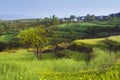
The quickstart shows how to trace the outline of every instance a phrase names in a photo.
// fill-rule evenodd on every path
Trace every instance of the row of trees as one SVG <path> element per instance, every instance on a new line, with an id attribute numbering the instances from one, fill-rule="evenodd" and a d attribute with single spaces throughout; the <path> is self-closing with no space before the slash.
<path id="1" fill-rule="evenodd" d="M 26 29 L 30 27 L 34 27 L 44 25 L 46 27 L 48 27 L 54 25 L 52 26 L 57 25 L 60 23 L 58 17 L 57 18 L 54 14 L 53 16 L 49 18 L 45 17 L 44 19 L 35 19 L 21 20 L 5 21 L 0 21 L 0 34 L 5 34 L 13 32 L 17 31 L 15 32 Z"/>
<path id="2" fill-rule="evenodd" d="M 74 19 L 76 22 L 83 21 L 89 22 L 94 21 L 101 21 L 110 20 L 119 19 L 120 17 L 120 13 L 113 13 L 115 14 L 111 14 L 106 16 L 95 16 L 93 13 L 92 15 L 88 14 L 85 16 L 81 16 L 79 17 L 78 15 L 78 17 L 74 15 L 69 15 L 71 16 L 67 18 L 63 18 L 64 20 L 69 21 L 70 21 Z"/>

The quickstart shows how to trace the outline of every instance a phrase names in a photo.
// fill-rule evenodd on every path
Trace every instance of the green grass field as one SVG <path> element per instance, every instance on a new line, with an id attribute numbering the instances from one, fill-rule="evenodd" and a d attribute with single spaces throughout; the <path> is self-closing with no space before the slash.
<path id="1" fill-rule="evenodd" d="M 104 40 L 106 38 L 100 38 L 96 39 L 87 39 L 83 40 L 85 39 L 79 40 L 75 40 L 74 43 L 78 45 L 84 45 L 82 44 L 91 45 L 95 45 Z"/>
<path id="2" fill-rule="evenodd" d="M 116 58 L 118 60 L 114 62 L 115 59 L 114 54 L 111 55 L 113 56 L 108 55 L 106 51 L 103 51 L 99 49 L 95 49 L 96 57 L 93 61 L 89 62 L 89 63 L 83 60 L 75 61 L 77 60 L 69 59 L 58 59 L 48 60 L 50 59 L 42 60 L 37 60 L 34 55 L 33 53 L 28 53 L 27 50 L 15 50 L 7 52 L 4 52 L 0 53 L 0 80 L 67 80 L 65 79 L 72 80 L 94 80 L 92 79 L 98 80 L 102 80 L 100 79 L 107 80 L 119 80 L 120 78 L 120 62 L 119 58 Z M 66 50 L 64 51 L 68 53 L 68 54 L 73 55 L 73 52 Z M 73 57 L 75 58 L 75 54 Z M 120 54 L 120 51 L 119 53 L 116 54 Z M 83 58 L 82 56 L 81 58 Z M 78 58 L 78 55 L 77 56 Z"/>
<path id="3" fill-rule="evenodd" d="M 118 36 L 113 36 L 106 38 L 109 40 L 113 42 L 115 42 L 119 44 L 120 42 L 120 35 Z"/>
<path id="4" fill-rule="evenodd" d="M 24 49 L 14 50 L 3 52 L 0 53 L 0 80 L 119 80 L 120 78 L 120 53 L 119 51 L 113 52 L 112 50 L 112 52 L 106 49 L 102 49 L 93 47 L 93 52 L 91 53 L 95 56 L 94 57 L 93 59 L 89 61 L 88 59 L 88 55 L 87 54 L 75 51 L 67 50 L 69 49 L 64 49 L 63 52 L 68 55 L 69 55 L 70 58 L 60 58 L 56 57 L 54 53 L 46 53 L 42 54 L 42 60 L 37 60 L 33 52 L 26 52 L 28 51 Z M 99 38 L 97 39 L 93 39 L 79 40 L 73 41 L 79 45 L 83 45 L 80 43 L 83 43 L 89 45 L 95 45 L 102 41 L 106 39 L 107 38 Z M 117 38 L 115 35 L 113 39 L 116 37 Z M 112 37 L 107 37 L 110 38 Z M 119 39 L 119 36 L 118 37 Z"/>

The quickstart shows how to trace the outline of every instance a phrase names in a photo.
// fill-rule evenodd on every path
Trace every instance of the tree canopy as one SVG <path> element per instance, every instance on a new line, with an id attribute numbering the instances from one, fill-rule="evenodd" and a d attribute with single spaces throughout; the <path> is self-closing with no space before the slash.
<path id="1" fill-rule="evenodd" d="M 18 36 L 19 39 L 22 44 L 25 44 L 32 47 L 36 48 L 36 55 L 38 58 L 38 54 L 41 53 L 42 53 L 42 48 L 45 46 L 49 39 L 47 35 L 47 33 L 46 29 L 45 29 L 41 27 L 37 27 L 35 28 L 33 30 L 33 28 L 26 30 L 21 31 L 19 35 Z"/>

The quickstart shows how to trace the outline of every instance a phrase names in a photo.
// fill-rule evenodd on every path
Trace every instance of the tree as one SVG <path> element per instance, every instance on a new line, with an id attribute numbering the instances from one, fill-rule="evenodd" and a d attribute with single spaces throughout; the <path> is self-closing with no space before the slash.
<path id="1" fill-rule="evenodd" d="M 75 19 L 77 17 L 74 15 L 70 15 L 70 19 Z"/>
<path id="2" fill-rule="evenodd" d="M 85 21 L 89 21 L 90 17 L 90 15 L 88 13 L 85 17 Z"/>
<path id="3" fill-rule="evenodd" d="M 21 43 L 24 44 L 26 44 L 36 48 L 36 50 L 35 54 L 38 59 L 38 57 L 40 52 L 40 56 L 41 58 L 42 49 L 46 44 L 48 42 L 49 38 L 48 38 L 46 29 L 45 29 L 41 27 L 36 27 L 35 29 L 31 29 L 25 30 L 19 33 L 21 34 L 18 35 L 18 39 L 19 38 Z"/>
<path id="4" fill-rule="evenodd" d="M 90 16 L 91 21 L 95 21 L 96 19 L 95 15 L 94 14 Z"/>
<path id="5" fill-rule="evenodd" d="M 58 25 L 59 24 L 59 20 L 54 14 L 52 17 L 52 25 Z"/>
<path id="6" fill-rule="evenodd" d="M 87 16 L 85 16 L 85 21 L 91 22 L 89 21 L 95 21 L 96 19 L 95 15 L 93 14 L 94 15 L 87 14 Z"/>
<path id="7" fill-rule="evenodd" d="M 51 19 L 46 17 L 42 20 L 43 25 L 45 25 L 45 27 L 49 27 L 52 23 L 51 24 Z"/>
<path id="8" fill-rule="evenodd" d="M 0 24 L 0 36 L 3 32 L 3 30 Z"/>

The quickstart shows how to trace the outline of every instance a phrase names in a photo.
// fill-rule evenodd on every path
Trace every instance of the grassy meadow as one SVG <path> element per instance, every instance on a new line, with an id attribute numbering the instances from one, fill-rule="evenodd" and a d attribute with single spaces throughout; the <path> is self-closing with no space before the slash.
<path id="1" fill-rule="evenodd" d="M 37 59 L 34 54 L 34 53 L 25 49 L 23 49 L 4 51 L 0 53 L 0 80 L 119 80 L 120 78 L 120 52 L 118 51 L 109 51 L 107 48 L 103 49 L 102 48 L 98 46 L 96 48 L 96 45 L 108 45 L 104 43 L 104 40 L 109 39 L 114 40 L 119 39 L 119 36 L 113 36 L 111 37 L 105 38 L 78 40 L 76 40 L 72 43 L 74 43 L 77 45 L 83 45 L 92 46 L 93 51 L 91 52 L 94 56 L 95 57 L 90 60 L 88 58 L 88 54 L 82 52 L 74 51 L 73 51 L 69 49 L 65 49 L 61 52 L 63 52 L 70 57 L 69 58 L 65 57 L 63 58 L 59 58 L 54 54 L 56 53 L 46 53 L 42 54 L 42 56 L 41 60 Z"/>

